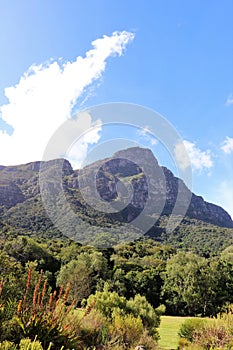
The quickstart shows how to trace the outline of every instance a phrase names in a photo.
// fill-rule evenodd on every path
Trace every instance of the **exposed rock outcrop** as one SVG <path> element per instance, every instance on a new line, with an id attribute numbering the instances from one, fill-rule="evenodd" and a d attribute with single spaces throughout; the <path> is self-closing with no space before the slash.
<path id="1" fill-rule="evenodd" d="M 73 170 L 69 162 L 63 159 L 57 159 L 46 162 L 36 162 L 15 166 L 0 166 L 0 207 L 7 209 L 29 200 L 40 201 L 40 194 L 39 181 L 40 171 L 48 175 L 49 181 L 48 188 L 54 187 L 53 176 L 62 172 L 63 180 L 62 185 L 72 201 L 72 205 L 77 212 L 82 209 L 83 213 L 88 216 L 95 215 L 94 211 L 90 212 L 91 204 L 91 197 L 94 191 L 101 203 L 110 203 L 115 209 L 124 208 L 120 213 L 109 215 L 100 207 L 94 208 L 106 215 L 106 220 L 112 217 L 117 220 L 125 220 L 130 223 L 142 210 L 147 217 L 164 214 L 168 215 L 172 213 L 176 205 L 176 215 L 185 214 L 189 217 L 223 227 L 233 227 L 233 223 L 231 217 L 223 208 L 205 201 L 200 197 L 192 193 L 182 181 L 173 175 L 171 171 L 159 165 L 153 154 L 149 149 L 135 147 L 117 152 L 110 158 L 95 162 L 80 170 Z M 90 200 L 87 206 L 82 195 L 83 188 Z"/>
<path id="2" fill-rule="evenodd" d="M 192 193 L 181 179 L 175 177 L 171 171 L 165 167 L 160 167 L 151 150 L 143 148 L 136 147 L 120 151 L 115 153 L 112 157 L 92 164 L 83 169 L 82 176 L 89 178 L 94 172 L 96 175 L 96 184 L 97 190 L 101 198 L 106 201 L 123 201 L 131 205 L 131 220 L 132 218 L 132 206 L 136 209 L 135 215 L 144 208 L 149 199 L 150 203 L 150 209 L 146 214 L 164 214 L 168 215 L 172 213 L 176 204 L 176 215 L 183 215 L 184 213 L 191 218 L 204 221 L 216 225 L 226 227 L 233 227 L 233 223 L 229 214 L 222 208 L 211 203 L 206 202 L 203 198 Z"/>

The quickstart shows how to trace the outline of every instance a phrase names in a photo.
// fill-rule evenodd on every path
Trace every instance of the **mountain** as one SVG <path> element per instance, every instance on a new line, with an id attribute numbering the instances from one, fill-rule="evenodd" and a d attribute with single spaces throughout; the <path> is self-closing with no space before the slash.
<path id="1" fill-rule="evenodd" d="M 175 240 L 176 235 L 182 242 L 184 227 L 200 227 L 204 227 L 204 232 L 215 227 L 221 227 L 221 235 L 225 234 L 226 240 L 231 243 L 233 223 L 229 214 L 219 206 L 204 201 L 202 197 L 197 196 L 190 191 L 181 179 L 176 178 L 169 169 L 160 166 L 150 149 L 135 147 L 116 152 L 112 157 L 95 162 L 81 169 L 73 170 L 69 162 L 63 159 L 57 159 L 46 162 L 36 162 L 15 166 L 0 166 L 0 226 L 4 232 L 11 232 L 17 234 L 36 234 L 47 236 L 57 236 L 66 235 L 76 240 L 86 243 L 93 242 L 93 237 L 105 240 L 114 232 L 109 244 L 115 244 L 120 235 L 125 235 L 129 240 L 140 236 L 141 232 L 149 234 L 153 238 L 164 241 Z M 169 234 L 166 229 L 169 218 L 178 220 L 175 229 Z"/>
<path id="2" fill-rule="evenodd" d="M 150 200 L 151 208 L 151 216 L 157 212 L 162 215 L 169 215 L 173 212 L 176 204 L 175 214 L 180 215 L 185 214 L 190 218 L 199 220 L 222 227 L 233 227 L 233 222 L 229 214 L 222 207 L 204 201 L 203 198 L 192 193 L 187 187 L 182 180 L 174 176 L 170 170 L 159 165 L 151 150 L 144 148 L 135 147 L 117 152 L 110 158 L 99 161 L 88 166 L 82 170 L 80 175 L 89 179 L 89 187 L 94 183 L 93 174 L 96 174 L 96 180 L 97 190 L 102 199 L 107 201 L 120 200 L 117 188 L 121 184 L 122 189 L 127 199 L 127 185 L 132 187 L 131 189 L 133 193 L 130 203 L 132 208 L 136 209 L 136 213 L 145 207 L 146 201 Z M 132 220 L 130 209 L 128 207 L 128 221 Z"/>

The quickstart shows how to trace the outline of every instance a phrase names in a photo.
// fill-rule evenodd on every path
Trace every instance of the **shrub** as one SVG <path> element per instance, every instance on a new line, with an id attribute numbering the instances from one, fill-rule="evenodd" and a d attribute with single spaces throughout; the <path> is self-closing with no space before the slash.
<path id="1" fill-rule="evenodd" d="M 218 322 L 214 322 L 213 324 L 208 324 L 202 329 L 197 330 L 194 334 L 194 343 L 199 346 L 200 346 L 204 349 L 225 349 L 226 346 L 233 346 L 233 337 L 232 335 L 226 327 Z"/>
<path id="2" fill-rule="evenodd" d="M 179 338 L 178 349 L 179 350 L 180 350 L 188 349 L 188 345 L 190 347 L 191 344 L 190 341 L 186 340 L 188 339 L 182 338 L 180 340 Z"/>
<path id="3" fill-rule="evenodd" d="M 142 321 L 140 317 L 135 317 L 131 314 L 125 315 L 121 315 L 117 314 L 113 316 L 113 323 L 111 328 L 112 330 L 112 338 L 118 338 L 120 342 L 124 344 L 131 345 L 135 344 L 135 342 L 139 341 L 140 337 L 143 332 L 143 325 Z"/>
<path id="4" fill-rule="evenodd" d="M 85 346 L 94 346 L 100 344 L 104 344 L 108 341 L 109 337 L 108 327 L 109 325 L 105 317 L 97 310 L 92 309 L 89 313 L 87 308 L 86 314 L 87 312 L 88 314 L 84 317 L 82 317 L 80 324 L 80 339 L 82 340 L 82 344 L 85 344 Z"/>
<path id="5" fill-rule="evenodd" d="M 155 309 L 156 313 L 160 316 L 164 315 L 166 311 L 166 306 L 163 304 L 160 305 Z"/>
<path id="6" fill-rule="evenodd" d="M 32 269 L 30 269 L 28 275 L 26 289 L 23 300 L 20 300 L 18 306 L 17 315 L 11 319 L 12 326 L 16 333 L 15 338 L 18 342 L 23 338 L 28 338 L 32 340 L 36 337 L 42 344 L 43 348 L 47 348 L 52 342 L 52 348 L 60 348 L 64 346 L 67 348 L 77 346 L 79 343 L 77 333 L 77 323 L 68 320 L 68 316 L 74 308 L 75 301 L 68 307 L 66 306 L 69 290 L 69 285 L 64 292 L 62 287 L 58 295 L 55 291 L 48 296 L 47 289 L 47 282 L 45 281 L 43 285 L 41 285 L 42 281 L 43 273 L 41 272 L 39 279 L 34 289 L 32 298 L 29 292 L 31 283 Z"/>
<path id="7" fill-rule="evenodd" d="M 111 319 L 112 318 L 112 314 L 114 311 L 121 312 L 125 312 L 126 308 L 127 300 L 124 296 L 119 296 L 117 292 L 110 292 L 109 289 L 108 284 L 105 284 L 103 292 L 98 291 L 94 294 L 91 295 L 87 300 L 87 306 L 89 306 L 95 303 L 95 309 L 99 310 L 107 319 Z"/>
<path id="8" fill-rule="evenodd" d="M 149 334 L 154 337 L 155 341 L 159 339 L 159 335 L 157 329 L 159 327 L 160 321 L 160 315 L 155 310 L 145 297 L 137 294 L 138 295 L 135 295 L 134 299 L 130 299 L 127 303 L 127 310 L 132 313 L 135 317 L 140 316 L 141 319 L 145 328 L 148 329 Z"/>
<path id="9" fill-rule="evenodd" d="M 103 292 L 98 291 L 93 295 L 88 298 L 87 303 L 89 306 L 94 303 L 94 309 L 102 313 L 108 323 L 113 325 L 111 327 L 107 326 L 109 338 L 108 340 L 118 339 L 120 343 L 131 344 L 135 343 L 142 335 L 145 329 L 147 330 L 149 336 L 153 337 L 154 341 L 158 340 L 159 336 L 157 328 L 159 327 L 160 321 L 160 316 L 154 309 L 144 296 L 137 295 L 132 299 L 128 300 L 124 297 L 120 296 L 115 292 L 110 292 L 106 283 Z"/>
<path id="10" fill-rule="evenodd" d="M 188 340 L 189 342 L 193 342 L 194 338 L 194 333 L 198 330 L 203 328 L 204 326 L 204 319 L 192 318 L 190 319 L 186 319 L 184 323 L 182 324 L 178 333 L 179 337 Z"/>
<path id="11" fill-rule="evenodd" d="M 230 308 L 229 312 L 220 315 L 215 319 L 207 321 L 204 320 L 202 324 L 198 322 L 195 324 L 189 321 L 194 321 L 195 319 L 188 320 L 182 325 L 179 333 L 182 339 L 188 339 L 190 343 L 187 345 L 180 340 L 179 349 L 193 349 L 197 350 L 202 349 L 206 350 L 215 349 L 232 349 L 233 345 L 233 314 Z"/>
<path id="12" fill-rule="evenodd" d="M 19 333 L 19 326 L 15 323 L 15 319 L 14 321 L 13 318 L 17 309 L 17 303 L 16 301 L 9 300 L 2 304 L 1 303 L 0 312 L 0 341 L 3 341 L 7 339 L 11 340 L 16 338 L 18 333 Z"/>
<path id="13" fill-rule="evenodd" d="M 154 340 L 149 334 L 148 330 L 145 329 L 140 337 L 138 341 L 138 344 L 141 344 L 146 347 L 147 350 L 153 350 L 157 349 L 158 345 L 157 346 L 157 341 Z"/>

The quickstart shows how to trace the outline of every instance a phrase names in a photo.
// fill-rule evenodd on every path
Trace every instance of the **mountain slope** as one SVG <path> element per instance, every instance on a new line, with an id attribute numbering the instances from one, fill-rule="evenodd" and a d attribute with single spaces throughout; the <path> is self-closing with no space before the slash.
<path id="1" fill-rule="evenodd" d="M 182 180 L 178 179 L 166 167 L 160 167 L 151 150 L 136 147 L 117 152 L 110 158 L 93 163 L 80 170 L 73 170 L 69 162 L 63 159 L 59 159 L 47 162 L 34 162 L 23 165 L 4 167 L 0 166 L 0 222 L 5 231 L 48 236 L 58 236 L 66 234 L 70 237 L 85 243 L 93 243 L 93 236 L 107 240 L 114 230 L 110 244 L 115 244 L 122 233 L 128 239 L 134 239 L 138 229 L 149 234 L 155 239 L 173 243 L 184 240 L 184 227 L 192 228 L 189 232 L 193 233 L 193 227 L 198 227 L 199 237 L 200 239 L 200 226 L 206 227 L 203 231 L 204 236 L 208 228 L 213 231 L 213 224 L 221 228 L 221 237 L 225 235 L 225 241 L 231 244 L 233 222 L 229 214 L 220 207 L 204 201 L 203 198 L 191 193 Z M 42 202 L 39 184 L 40 166 L 48 171 L 49 177 L 48 189 L 49 193 L 48 199 L 54 207 L 55 212 L 59 208 L 62 218 L 59 230 L 53 223 L 61 220 L 59 216 L 51 220 L 46 211 Z M 186 218 L 177 229 L 168 236 L 164 223 L 172 212 L 177 217 L 182 216 L 188 208 Z M 72 221 L 62 201 L 55 179 L 61 168 L 63 176 L 62 183 L 65 197 L 78 221 Z"/>
<path id="2" fill-rule="evenodd" d="M 186 215 L 190 218 L 204 221 L 218 226 L 227 227 L 233 227 L 233 223 L 229 214 L 221 207 L 205 201 L 201 197 L 191 193 L 182 180 L 175 177 L 170 170 L 164 167 L 160 167 L 152 152 L 148 149 L 135 147 L 117 152 L 110 158 L 99 161 L 88 166 L 82 170 L 80 176 L 90 179 L 89 186 L 95 181 L 92 174 L 96 174 L 96 185 L 99 196 L 106 201 L 110 201 L 119 199 L 119 195 L 117 192 L 117 186 L 119 190 L 119 182 L 125 189 L 125 196 L 127 199 L 127 184 L 131 184 L 132 197 L 130 203 L 135 209 L 140 210 L 144 208 L 147 200 L 151 200 L 152 204 L 151 214 L 158 212 L 168 215 L 171 214 L 176 203 L 176 215 L 181 215 L 186 207 L 188 208 Z"/>

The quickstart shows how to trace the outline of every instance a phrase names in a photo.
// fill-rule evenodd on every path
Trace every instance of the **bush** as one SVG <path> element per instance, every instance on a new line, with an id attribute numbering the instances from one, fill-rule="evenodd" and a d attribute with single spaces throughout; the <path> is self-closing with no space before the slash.
<path id="1" fill-rule="evenodd" d="M 86 314 L 87 312 L 88 314 L 84 317 L 82 317 L 80 324 L 80 339 L 82 340 L 82 344 L 85 344 L 85 346 L 95 346 L 98 344 L 104 344 L 108 341 L 109 337 L 108 327 L 109 325 L 106 319 L 103 315 L 102 313 L 97 310 L 92 309 L 89 313 L 87 308 Z"/>
<path id="2" fill-rule="evenodd" d="M 160 321 L 160 314 L 156 312 L 156 311 L 144 296 L 139 295 L 135 295 L 134 299 L 131 298 L 127 303 L 127 307 L 128 311 L 132 313 L 135 317 L 140 316 L 144 326 L 148 331 L 151 336 L 156 340 L 160 339 L 159 338 L 159 335 L 157 329 L 159 327 Z"/>
<path id="3" fill-rule="evenodd" d="M 17 308 L 17 303 L 16 301 L 8 300 L 9 301 L 5 301 L 5 303 L 1 305 L 0 310 L 0 342 L 5 340 L 7 339 L 11 340 L 16 338 L 18 333 L 19 333 L 19 325 L 17 325 L 14 319 L 14 316 L 16 312 Z"/>
<path id="4" fill-rule="evenodd" d="M 158 345 L 157 346 L 157 341 L 154 340 L 149 334 L 148 330 L 144 330 L 139 340 L 138 339 L 138 344 L 142 344 L 147 350 L 153 350 L 157 349 Z"/>
<path id="5" fill-rule="evenodd" d="M 2 324 L 3 337 L 8 340 L 14 340 L 14 342 L 19 343 L 21 339 L 28 338 L 32 340 L 36 337 L 42 344 L 43 348 L 48 348 L 52 343 L 52 348 L 60 348 L 64 346 L 67 348 L 76 346 L 78 345 L 77 328 L 77 323 L 68 320 L 68 316 L 74 308 L 75 300 L 68 308 L 66 305 L 69 292 L 69 287 L 68 285 L 65 291 L 61 288 L 58 296 L 56 292 L 48 294 L 47 281 L 42 283 L 43 275 L 42 271 L 31 295 L 31 291 L 32 269 L 29 269 L 25 293 L 23 299 L 19 301 L 17 309 L 17 314 Z"/>
<path id="6" fill-rule="evenodd" d="M 202 329 L 197 330 L 194 334 L 194 343 L 199 346 L 200 346 L 204 349 L 223 349 L 227 346 L 231 349 L 233 345 L 233 336 L 226 327 L 218 322 L 214 322 L 213 324 L 208 324 Z"/>
<path id="7" fill-rule="evenodd" d="M 112 332 L 112 338 L 118 338 L 121 343 L 129 345 L 134 345 L 136 341 L 137 342 L 138 342 L 143 332 L 143 325 L 142 321 L 140 317 L 135 317 L 131 314 L 125 315 L 121 315 L 117 314 L 113 316 L 113 323 L 111 328 Z"/>
<path id="8" fill-rule="evenodd" d="M 180 341 L 179 345 L 179 349 L 208 350 L 213 349 L 222 349 L 227 350 L 233 348 L 233 315 L 231 310 L 228 312 L 223 314 L 214 319 L 207 321 L 195 319 L 186 320 L 180 329 L 179 334 L 185 341 L 189 341 L 189 344 L 185 344 L 185 342 Z"/>
<path id="9" fill-rule="evenodd" d="M 194 333 L 198 330 L 203 328 L 204 326 L 204 322 L 206 322 L 202 319 L 194 318 L 190 318 L 192 319 L 186 319 L 184 323 L 182 324 L 178 333 L 179 337 L 188 340 L 189 342 L 193 342 L 194 338 Z"/>
<path id="10" fill-rule="evenodd" d="M 87 300 L 87 306 L 93 305 L 94 302 L 94 308 L 101 312 L 107 319 L 111 319 L 112 318 L 112 314 L 114 311 L 121 312 L 125 312 L 126 308 L 127 300 L 124 296 L 119 296 L 117 292 L 110 292 L 109 289 L 108 284 L 105 284 L 103 292 L 98 291 L 94 294 L 90 295 L 88 299 Z"/>
<path id="11" fill-rule="evenodd" d="M 160 316 L 154 309 L 144 296 L 137 295 L 132 299 L 128 300 L 124 297 L 120 296 L 115 292 L 110 292 L 106 283 L 103 292 L 97 292 L 89 297 L 87 301 L 88 307 L 94 303 L 94 309 L 100 312 L 106 319 L 107 323 L 112 325 L 111 327 L 107 326 L 108 330 L 109 340 L 112 339 L 118 338 L 121 343 L 132 345 L 139 340 L 145 330 L 147 330 L 149 336 L 153 337 L 156 342 L 159 338 L 158 329 L 160 322 Z"/>

